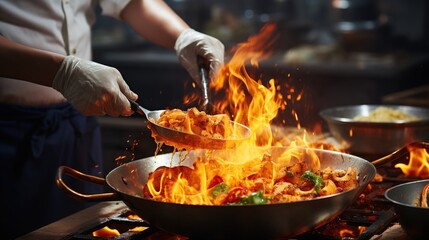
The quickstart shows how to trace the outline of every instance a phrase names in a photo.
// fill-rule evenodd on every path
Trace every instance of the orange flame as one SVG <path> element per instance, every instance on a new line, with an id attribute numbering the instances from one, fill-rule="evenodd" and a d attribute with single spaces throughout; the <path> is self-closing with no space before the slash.
<path id="1" fill-rule="evenodd" d="M 359 234 L 361 234 L 365 231 L 366 231 L 368 227 L 362 226 L 358 226 Z"/>
<path id="2" fill-rule="evenodd" d="M 347 226 L 347 228 L 340 229 L 338 233 L 341 237 L 355 237 L 361 234 L 368 229 L 364 226 L 357 226 L 357 228 L 353 227 Z"/>
<path id="3" fill-rule="evenodd" d="M 272 147 L 282 144 L 274 139 L 271 124 L 279 111 L 285 108 L 289 101 L 300 101 L 303 93 L 288 85 L 286 98 L 280 92 L 280 86 L 276 86 L 276 79 L 270 79 L 267 86 L 263 85 L 261 79 L 248 72 L 248 68 L 254 69 L 259 67 L 258 61 L 268 58 L 271 53 L 270 49 L 276 40 L 276 25 L 268 24 L 263 27 L 258 35 L 251 37 L 245 42 L 238 45 L 230 61 L 225 64 L 216 80 L 211 83 L 212 99 L 223 100 L 214 103 L 215 107 L 219 112 L 229 115 L 233 120 L 249 127 L 252 131 L 251 138 L 230 151 L 220 152 L 209 151 L 210 158 L 196 162 L 193 169 L 185 167 L 169 168 L 154 172 L 154 177 L 149 179 L 145 192 L 157 200 L 181 203 L 204 204 L 216 204 L 219 199 L 212 199 L 211 188 L 211 182 L 220 177 L 228 186 L 238 186 L 252 190 L 257 190 L 261 187 L 251 178 L 263 171 L 264 176 L 272 176 L 271 182 L 264 182 L 263 187 L 272 188 L 275 183 L 275 174 L 291 164 L 296 164 L 297 159 L 302 159 L 301 153 L 289 151 L 278 157 L 275 162 L 271 161 L 264 161 L 264 154 Z M 320 169 L 320 163 L 317 155 L 306 152 L 310 155 L 309 169 L 316 171 Z M 288 146 L 307 146 L 305 132 L 302 138 L 288 140 Z M 299 118 L 297 112 L 291 111 L 299 128 Z M 218 198 L 224 199 L 225 195 Z M 327 146 L 319 146 L 323 149 Z"/>
<path id="4" fill-rule="evenodd" d="M 261 84 L 261 79 L 255 79 L 250 76 L 246 70 L 246 64 L 249 63 L 253 67 L 259 67 L 258 61 L 266 58 L 272 53 L 267 51 L 273 44 L 275 40 L 274 34 L 275 28 L 275 24 L 269 24 L 264 27 L 258 35 L 249 38 L 247 42 L 239 44 L 237 50 L 228 64 L 226 64 L 217 80 L 213 82 L 211 86 L 216 91 L 220 91 L 225 92 L 227 101 L 214 103 L 220 111 L 227 113 L 229 112 L 235 121 L 242 123 L 248 126 L 253 131 L 252 140 L 259 146 L 263 145 L 269 146 L 272 142 L 270 123 L 275 117 L 282 104 L 282 100 L 276 90 L 274 79 L 270 79 L 268 88 Z"/>
<path id="5" fill-rule="evenodd" d="M 348 229 L 341 229 L 339 233 L 341 237 L 354 237 L 355 235 L 353 231 Z"/>
<path id="6" fill-rule="evenodd" d="M 108 238 L 112 238 L 120 235 L 119 231 L 116 229 L 112 229 L 107 226 L 104 226 L 104 227 L 93 232 L 92 235 L 95 237 Z"/>
<path id="7" fill-rule="evenodd" d="M 405 176 L 409 177 L 424 178 L 429 178 L 429 155 L 426 149 L 416 149 L 412 151 L 410 149 L 409 164 L 399 163 L 394 166 L 401 169 Z"/>

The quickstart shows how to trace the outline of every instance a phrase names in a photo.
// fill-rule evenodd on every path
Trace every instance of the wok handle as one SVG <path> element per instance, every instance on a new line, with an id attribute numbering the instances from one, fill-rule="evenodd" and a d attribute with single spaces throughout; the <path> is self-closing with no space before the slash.
<path id="1" fill-rule="evenodd" d="M 414 142 L 408 144 L 404 146 L 392 153 L 386 156 L 380 158 L 376 160 L 372 161 L 372 163 L 375 167 L 379 167 L 387 163 L 391 162 L 400 158 L 404 156 L 409 153 L 415 149 L 424 149 L 429 150 L 429 143 L 427 142 Z"/>
<path id="2" fill-rule="evenodd" d="M 63 180 L 63 175 L 66 174 L 76 179 L 77 179 L 94 183 L 107 186 L 106 179 L 98 177 L 82 173 L 76 170 L 66 166 L 60 166 L 57 171 L 56 179 L 56 183 L 59 188 L 71 197 L 76 199 L 85 201 L 90 202 L 101 201 L 105 201 L 120 200 L 118 193 L 106 193 L 92 194 L 88 195 L 77 192 L 69 187 Z"/>

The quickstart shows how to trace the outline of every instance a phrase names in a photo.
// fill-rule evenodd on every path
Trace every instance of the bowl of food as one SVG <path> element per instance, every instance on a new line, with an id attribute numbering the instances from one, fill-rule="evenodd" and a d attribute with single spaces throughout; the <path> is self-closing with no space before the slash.
<path id="1" fill-rule="evenodd" d="M 400 184 L 388 189 L 385 193 L 385 198 L 392 203 L 398 218 L 398 220 L 405 232 L 413 239 L 426 239 L 429 234 L 428 222 L 429 222 L 428 194 L 429 186 L 429 179 L 421 180 Z"/>
<path id="2" fill-rule="evenodd" d="M 343 149 L 355 155 L 374 156 L 381 156 L 391 153 L 405 145 L 412 142 L 425 141 L 429 139 L 429 109 L 421 107 L 398 105 L 352 105 L 350 106 L 343 106 L 325 109 L 320 112 L 320 116 L 326 121 L 330 133 Z"/>

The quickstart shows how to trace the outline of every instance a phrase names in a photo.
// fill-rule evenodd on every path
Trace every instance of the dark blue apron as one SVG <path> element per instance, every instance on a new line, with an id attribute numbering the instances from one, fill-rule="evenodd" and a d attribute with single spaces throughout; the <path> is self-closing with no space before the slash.
<path id="1" fill-rule="evenodd" d="M 1 215 L 2 236 L 6 239 L 11 239 L 29 232 L 89 206 L 89 204 L 74 200 L 58 189 L 55 183 L 56 171 L 60 165 L 66 165 L 88 174 L 99 176 L 103 176 L 102 165 L 100 131 L 96 118 L 82 116 L 68 104 L 51 107 L 25 107 L 0 103 L 0 160 L 1 204 L 2 208 Z M 100 193 L 103 188 L 91 183 L 74 180 L 68 180 L 68 184 L 75 189 L 83 193 Z M 6 236 L 2 235 L 6 230 Z"/>

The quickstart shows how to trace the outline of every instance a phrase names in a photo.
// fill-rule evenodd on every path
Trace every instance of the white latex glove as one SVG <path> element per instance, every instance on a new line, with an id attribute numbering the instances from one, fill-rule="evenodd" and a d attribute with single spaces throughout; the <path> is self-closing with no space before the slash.
<path id="1" fill-rule="evenodd" d="M 197 83 L 197 84 L 201 84 L 201 78 L 199 72 L 197 61 L 197 57 L 200 56 L 205 59 L 206 62 L 209 63 L 209 76 L 210 80 L 215 79 L 224 62 L 224 46 L 218 39 L 196 31 L 192 29 L 186 29 L 181 33 L 176 41 L 175 45 L 175 49 L 180 62 L 183 67 L 187 70 L 190 75 Z"/>
<path id="2" fill-rule="evenodd" d="M 136 100 L 138 96 L 132 92 L 117 69 L 100 64 L 73 56 L 67 56 L 63 61 L 53 81 L 53 88 L 57 90 L 64 95 L 64 96 L 73 107 L 85 115 L 103 115 L 120 116 L 118 115 L 128 116 L 133 113 L 130 106 L 128 99 Z"/>

